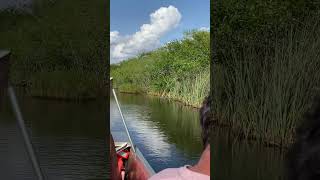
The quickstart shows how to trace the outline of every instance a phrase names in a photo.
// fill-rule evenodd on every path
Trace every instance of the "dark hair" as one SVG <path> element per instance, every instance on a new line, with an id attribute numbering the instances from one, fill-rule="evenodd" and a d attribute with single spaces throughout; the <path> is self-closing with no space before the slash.
<path id="1" fill-rule="evenodd" d="M 286 163 L 287 173 L 288 179 L 293 180 L 320 180 L 320 98 L 318 97 L 314 100 L 314 104 L 310 111 L 305 114 L 304 119 L 301 125 L 296 132 L 296 140 L 292 147 L 289 150 L 287 154 L 287 159 Z"/>
<path id="2" fill-rule="evenodd" d="M 214 120 L 211 106 L 212 102 L 211 96 L 208 96 L 203 102 L 202 106 L 200 109 L 200 124 L 202 129 L 202 133 L 201 134 L 204 147 L 205 148 L 209 143 L 210 145 L 210 138 L 211 132 L 213 125 Z"/>

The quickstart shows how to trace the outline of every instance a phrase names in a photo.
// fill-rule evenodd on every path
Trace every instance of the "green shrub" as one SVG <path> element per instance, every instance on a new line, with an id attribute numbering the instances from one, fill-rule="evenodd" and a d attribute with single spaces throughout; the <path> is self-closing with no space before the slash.
<path id="1" fill-rule="evenodd" d="M 76 71 L 54 71 L 52 72 L 40 72 L 35 74 L 31 79 L 31 84 L 29 90 L 28 88 L 28 92 L 31 96 L 44 97 L 57 98 L 70 99 L 90 99 L 95 98 L 99 95 L 100 91 L 99 83 L 96 78 L 94 74 L 78 72 Z"/>
<path id="2" fill-rule="evenodd" d="M 115 85 L 120 91 L 131 92 L 135 92 L 155 94 L 181 101 L 189 105 L 197 106 L 198 107 L 209 91 L 209 70 L 210 48 L 210 33 L 205 31 L 192 31 L 185 33 L 184 39 L 174 41 L 167 44 L 163 47 L 149 53 L 146 53 L 131 59 L 124 61 L 117 65 L 111 65 L 111 76 L 113 76 L 115 80 Z"/>
<path id="3" fill-rule="evenodd" d="M 99 87 L 103 90 L 103 86 L 108 82 L 106 78 L 108 70 L 107 50 L 107 29 L 109 29 L 106 25 L 106 1 L 102 0 L 94 0 L 90 1 L 82 0 L 70 0 L 66 1 L 60 0 L 48 1 L 44 0 L 35 0 L 35 5 L 32 13 L 18 13 L 12 10 L 0 12 L 1 29 L 0 32 L 1 39 L 0 44 L 0 49 L 10 49 L 12 52 L 11 60 L 10 79 L 11 83 L 17 86 L 23 86 L 27 88 L 32 88 L 29 92 L 42 91 L 35 94 L 46 96 L 62 94 L 70 94 L 71 98 L 73 92 L 72 88 L 64 88 L 70 85 L 61 83 L 66 82 L 70 80 L 61 80 L 58 85 L 64 86 L 60 88 L 71 92 L 62 92 L 52 93 L 52 91 L 47 91 L 52 85 L 50 81 L 63 74 L 63 78 L 67 79 L 76 78 L 71 82 L 78 80 L 77 84 L 82 84 L 82 79 L 76 77 L 76 73 L 80 76 L 86 79 L 94 78 L 93 81 L 99 83 Z M 51 78 L 46 81 L 41 75 Z M 50 94 L 45 94 L 45 92 L 50 92 Z M 87 89 L 92 88 L 88 85 Z M 96 93 L 94 91 L 88 94 Z M 45 86 L 50 84 L 50 87 Z"/>

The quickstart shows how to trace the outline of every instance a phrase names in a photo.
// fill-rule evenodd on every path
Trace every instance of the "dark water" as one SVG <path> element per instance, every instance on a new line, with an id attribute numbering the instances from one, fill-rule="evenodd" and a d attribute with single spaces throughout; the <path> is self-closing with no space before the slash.
<path id="1" fill-rule="evenodd" d="M 19 101 L 33 141 L 38 158 L 39 157 L 41 166 L 48 179 L 106 179 L 108 175 L 108 163 L 106 137 L 106 124 L 105 120 L 107 104 L 103 100 L 83 103 L 43 100 L 24 97 L 20 97 Z M 186 164 L 194 164 L 198 159 L 201 152 L 200 133 L 198 118 L 198 110 L 186 107 L 179 104 L 154 97 L 148 97 L 120 94 L 119 99 L 133 139 L 151 165 L 157 172 L 165 168 L 182 166 Z M 227 129 L 216 129 L 214 131 L 212 146 L 213 172 L 213 179 L 225 180 L 236 179 L 244 180 L 251 179 L 282 179 L 283 171 L 282 153 L 277 149 L 265 147 L 256 143 L 249 143 L 242 141 L 235 141 Z M 0 179 L 35 179 L 31 164 L 25 150 L 22 139 L 12 112 L 8 105 L 8 98 L 1 102 L 0 119 Z M 115 139 L 120 141 L 127 140 L 114 100 L 111 98 L 110 107 L 111 127 Z"/>
<path id="2" fill-rule="evenodd" d="M 212 158 L 214 163 L 212 164 L 213 168 L 213 179 L 230 180 L 230 179 L 245 180 L 277 180 L 284 179 L 283 157 L 283 153 L 277 148 L 266 147 L 256 142 L 251 142 L 235 140 L 234 136 L 230 134 L 232 134 L 228 129 L 224 128 L 215 128 L 213 134 L 213 144 L 211 150 Z"/>
<path id="3" fill-rule="evenodd" d="M 141 150 L 156 172 L 169 167 L 178 167 L 187 164 L 192 164 L 197 161 L 201 152 L 200 131 L 198 119 L 198 110 L 186 107 L 174 102 L 170 102 L 154 97 L 147 97 L 122 94 L 118 94 L 120 103 L 130 131 L 132 135 L 133 140 Z M 268 148 L 259 144 L 240 141 L 235 141 L 228 129 L 214 128 L 212 147 L 213 171 L 212 178 L 218 180 L 230 180 L 235 179 L 240 180 L 257 179 L 261 180 L 282 179 L 283 169 L 282 154 L 278 149 Z M 118 140 L 126 140 L 125 134 L 119 132 L 124 131 L 115 102 L 112 98 L 111 101 L 111 126 L 112 132 Z"/>
<path id="4" fill-rule="evenodd" d="M 105 101 L 94 101 L 83 103 L 69 102 L 50 100 L 43 100 L 24 97 L 20 97 L 19 100 L 24 117 L 31 135 L 35 150 L 40 162 L 41 167 L 47 179 L 57 180 L 62 179 L 106 179 L 108 167 L 108 158 L 107 156 L 108 148 L 106 144 L 106 105 Z M 19 130 L 15 119 L 9 106 L 8 97 L 1 102 L 0 119 L 0 179 L 36 179 Z"/>

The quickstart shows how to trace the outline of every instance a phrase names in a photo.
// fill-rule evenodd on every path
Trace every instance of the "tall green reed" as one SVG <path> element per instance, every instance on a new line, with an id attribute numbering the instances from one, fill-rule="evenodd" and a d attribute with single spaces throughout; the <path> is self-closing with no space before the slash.
<path id="1" fill-rule="evenodd" d="M 316 94 L 316 90 L 320 84 L 320 74 L 319 70 L 320 66 L 320 30 L 319 21 L 313 21 L 303 26 L 288 28 L 285 38 L 277 39 L 259 47 L 257 44 L 244 43 L 237 47 L 230 45 L 224 62 L 214 65 L 213 89 L 215 113 L 221 123 L 230 125 L 238 132 L 247 138 L 256 138 L 262 141 L 278 145 L 287 145 L 292 142 L 296 127 L 305 112 L 308 108 L 312 99 Z"/>
<path id="2" fill-rule="evenodd" d="M 200 107 L 202 103 L 206 96 L 208 96 L 210 88 L 210 76 L 209 67 L 202 72 L 199 73 L 194 76 L 183 78 L 182 80 L 178 78 L 175 78 L 172 85 L 171 84 L 171 88 L 163 92 L 163 96 L 167 97 L 171 99 L 177 100 L 189 105 L 196 107 Z"/>

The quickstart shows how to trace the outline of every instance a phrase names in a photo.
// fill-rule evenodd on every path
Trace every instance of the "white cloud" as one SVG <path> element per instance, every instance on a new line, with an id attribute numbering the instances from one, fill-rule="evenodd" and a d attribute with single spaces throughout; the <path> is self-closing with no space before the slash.
<path id="1" fill-rule="evenodd" d="M 111 45 L 116 42 L 119 38 L 119 32 L 117 31 L 114 31 L 110 32 L 110 43 Z"/>
<path id="2" fill-rule="evenodd" d="M 201 31 L 210 31 L 210 28 L 208 27 L 202 27 L 198 29 Z"/>
<path id="3" fill-rule="evenodd" d="M 131 35 L 123 36 L 117 31 L 110 31 L 110 43 L 111 63 L 117 63 L 121 61 L 137 55 L 140 53 L 149 51 L 159 47 L 160 43 L 160 38 L 165 34 L 176 27 L 179 23 L 181 19 L 181 15 L 177 8 L 173 6 L 166 7 L 162 7 L 157 10 L 150 15 L 150 24 L 143 24 L 140 28 L 140 30 Z"/>

